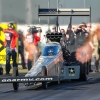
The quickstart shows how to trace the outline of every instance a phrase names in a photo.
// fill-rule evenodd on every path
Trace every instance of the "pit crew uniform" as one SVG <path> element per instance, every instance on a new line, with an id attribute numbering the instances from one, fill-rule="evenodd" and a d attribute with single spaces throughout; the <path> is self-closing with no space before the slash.
<path id="1" fill-rule="evenodd" d="M 5 32 L 5 38 L 6 36 L 5 40 L 4 45 L 6 48 L 6 74 L 9 74 L 10 70 L 10 57 L 12 56 L 13 63 L 13 67 L 17 67 L 16 57 L 17 55 L 16 42 L 18 41 L 16 39 L 19 37 L 17 33 L 14 29 L 10 28 L 3 30 L 4 34 Z"/>

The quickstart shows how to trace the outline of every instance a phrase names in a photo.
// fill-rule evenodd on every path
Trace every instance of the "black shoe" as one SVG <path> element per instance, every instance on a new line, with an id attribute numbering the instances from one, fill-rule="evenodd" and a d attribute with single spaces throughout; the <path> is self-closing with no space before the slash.
<path id="1" fill-rule="evenodd" d="M 89 70 L 89 72 L 93 72 L 93 70 Z"/>

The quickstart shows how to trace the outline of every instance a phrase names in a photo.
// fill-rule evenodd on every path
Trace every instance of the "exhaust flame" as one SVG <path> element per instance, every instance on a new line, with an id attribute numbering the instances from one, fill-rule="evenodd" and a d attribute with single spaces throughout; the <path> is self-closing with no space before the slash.
<path id="1" fill-rule="evenodd" d="M 87 44 L 85 44 L 81 47 L 77 49 L 76 54 L 76 58 L 79 62 L 84 63 L 90 61 L 90 60 L 92 57 L 93 50 L 92 49 L 90 45 L 89 44 L 88 42 Z"/>
<path id="2" fill-rule="evenodd" d="M 91 34 L 90 32 L 90 34 L 87 38 L 84 44 L 83 43 L 83 47 L 82 45 L 81 47 L 77 49 L 76 54 L 76 58 L 79 62 L 84 63 L 89 61 L 90 59 L 91 61 L 93 50 L 93 42 L 92 40 L 96 34 L 98 38 L 99 41 L 100 37 L 100 25 L 99 23 Z M 91 43 L 91 44 L 90 45 L 90 43 Z M 95 49 L 95 48 L 94 47 L 94 49 Z"/>

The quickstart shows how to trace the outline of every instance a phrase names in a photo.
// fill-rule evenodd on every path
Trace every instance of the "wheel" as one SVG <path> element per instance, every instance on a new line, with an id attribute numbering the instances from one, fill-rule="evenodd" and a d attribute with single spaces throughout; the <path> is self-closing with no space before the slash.
<path id="1" fill-rule="evenodd" d="M 18 68 L 17 67 L 13 67 L 12 77 L 18 77 Z M 15 82 L 14 81 L 13 86 L 14 90 L 18 90 L 19 87 L 19 83 Z"/>
<path id="2" fill-rule="evenodd" d="M 86 63 L 82 64 L 81 62 L 80 64 L 80 79 L 79 80 L 83 81 L 87 81 L 88 77 L 88 64 Z"/>
<path id="3" fill-rule="evenodd" d="M 0 75 L 3 75 L 3 69 L 4 68 L 0 67 Z"/>
<path id="4" fill-rule="evenodd" d="M 14 81 L 13 86 L 14 90 L 18 90 L 19 86 L 19 83 L 15 82 Z"/>
<path id="5" fill-rule="evenodd" d="M 46 69 L 46 67 L 44 65 L 42 68 L 42 74 L 41 72 L 42 76 L 47 76 Z M 49 88 L 48 87 L 48 83 L 46 82 L 42 82 L 42 87 L 45 89 Z"/>

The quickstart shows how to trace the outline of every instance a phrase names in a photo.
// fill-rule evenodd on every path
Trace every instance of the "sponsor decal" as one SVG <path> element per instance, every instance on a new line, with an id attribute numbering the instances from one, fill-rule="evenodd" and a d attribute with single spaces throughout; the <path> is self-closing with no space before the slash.
<path id="1" fill-rule="evenodd" d="M 7 79 L 2 79 L 1 82 L 26 82 L 39 81 L 52 81 L 54 79 L 52 78 L 14 78 L 10 79 L 11 78 Z"/>
<path id="2" fill-rule="evenodd" d="M 75 69 L 74 68 L 70 68 L 68 69 L 69 75 L 70 76 L 75 76 Z"/>

